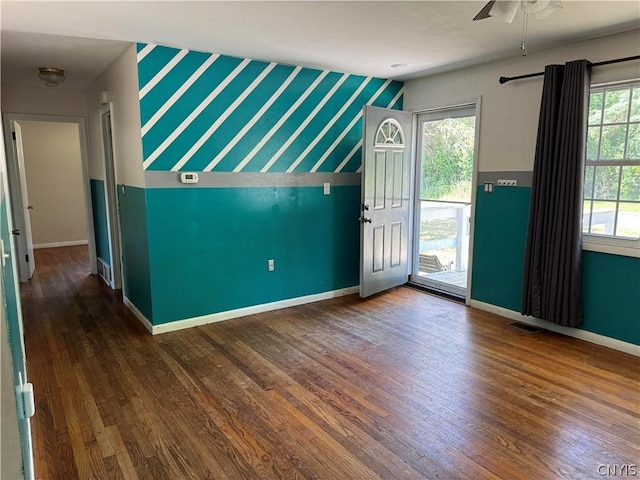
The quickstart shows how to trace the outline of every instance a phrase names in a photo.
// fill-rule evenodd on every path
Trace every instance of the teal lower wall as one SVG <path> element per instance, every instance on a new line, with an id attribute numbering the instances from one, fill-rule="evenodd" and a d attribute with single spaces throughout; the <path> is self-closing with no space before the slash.
<path id="1" fill-rule="evenodd" d="M 528 218 L 530 189 L 519 187 L 496 187 L 493 194 L 485 194 L 479 186 L 476 201 L 471 298 L 480 301 L 520 312 L 524 251 Z"/>
<path id="2" fill-rule="evenodd" d="M 122 247 L 122 256 L 124 287 L 124 294 L 148 320 L 152 318 L 152 293 L 150 279 L 147 227 L 147 215 L 145 201 L 145 189 L 123 185 L 118 185 L 118 192 Z"/>
<path id="3" fill-rule="evenodd" d="M 496 187 L 493 194 L 485 194 L 482 187 L 478 187 L 476 202 L 471 299 L 520 312 L 523 265 L 531 188 L 526 187 Z M 583 255 L 584 320 L 581 329 L 640 346 L 640 259 L 585 251 Z"/>
<path id="4" fill-rule="evenodd" d="M 582 329 L 635 344 L 640 346 L 640 258 L 636 258 L 585 251 L 583 255 L 583 280 L 585 317 Z"/>
<path id="5" fill-rule="evenodd" d="M 9 345 L 11 353 L 14 379 L 18 379 L 18 373 L 24 372 L 25 368 L 23 354 L 23 342 L 20 324 L 21 306 L 20 301 L 19 292 L 16 288 L 16 282 L 17 272 L 14 266 L 14 260 L 11 254 L 6 260 L 5 266 L 1 269 L 3 277 L 2 283 L 8 334 L 9 338 Z M 5 196 L 0 201 L 0 238 L 4 245 L 4 252 L 11 252 L 11 243 L 13 239 L 8 221 L 8 207 Z"/>
<path id="6" fill-rule="evenodd" d="M 110 266 L 110 249 L 108 231 L 107 209 L 106 200 L 105 184 L 103 180 L 95 179 L 90 179 L 91 194 L 96 246 L 96 256 Z"/>
<path id="7" fill-rule="evenodd" d="M 179 188 L 146 189 L 151 281 L 153 288 L 153 325 L 354 286 L 359 282 L 359 216 L 360 186 L 332 186 L 330 195 L 323 195 L 323 187 Z M 275 259 L 275 271 L 267 272 L 267 259 Z"/>

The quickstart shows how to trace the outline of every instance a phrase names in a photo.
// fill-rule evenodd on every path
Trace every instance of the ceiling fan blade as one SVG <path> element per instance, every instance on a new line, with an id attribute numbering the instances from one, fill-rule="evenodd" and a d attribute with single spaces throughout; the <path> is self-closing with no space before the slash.
<path id="1" fill-rule="evenodd" d="M 542 20 L 554 14 L 563 9 L 563 5 L 561 0 L 550 0 L 544 9 L 536 14 L 536 17 L 538 20 Z"/>
<path id="2" fill-rule="evenodd" d="M 495 4 L 491 10 L 490 9 L 489 15 L 500 20 L 505 22 L 511 24 L 520 6 L 521 2 L 519 1 L 501 0 L 497 0 Z"/>
<path id="3" fill-rule="evenodd" d="M 482 19 L 488 18 L 490 17 L 489 13 L 496 1 L 497 0 L 490 0 L 473 19 L 473 21 L 481 20 Z"/>

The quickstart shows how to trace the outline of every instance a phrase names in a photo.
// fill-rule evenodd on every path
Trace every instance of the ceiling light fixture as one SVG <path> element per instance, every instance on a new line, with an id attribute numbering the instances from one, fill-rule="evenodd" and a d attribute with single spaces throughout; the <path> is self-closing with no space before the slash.
<path id="1" fill-rule="evenodd" d="M 396 69 L 403 69 L 407 67 L 409 65 L 402 63 L 394 63 L 396 64 L 391 64 L 390 67 Z"/>
<path id="2" fill-rule="evenodd" d="M 64 82 L 65 78 L 65 72 L 63 69 L 52 67 L 39 67 L 39 73 L 38 77 L 43 81 L 47 87 L 56 87 Z"/>

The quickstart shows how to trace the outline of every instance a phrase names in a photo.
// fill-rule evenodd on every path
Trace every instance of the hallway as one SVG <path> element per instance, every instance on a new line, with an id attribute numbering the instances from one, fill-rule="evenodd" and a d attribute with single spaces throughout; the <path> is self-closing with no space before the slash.
<path id="1" fill-rule="evenodd" d="M 233 479 L 270 478 L 344 480 L 399 479 L 600 479 L 599 466 L 631 464 L 639 458 L 639 358 L 545 331 L 533 334 L 511 327 L 509 320 L 402 287 L 364 301 L 350 296 L 151 337 L 101 279 L 89 274 L 86 246 L 36 250 L 37 271 L 31 283 L 22 286 L 28 372 L 35 389 L 36 413 L 32 420 L 37 479 Z"/>

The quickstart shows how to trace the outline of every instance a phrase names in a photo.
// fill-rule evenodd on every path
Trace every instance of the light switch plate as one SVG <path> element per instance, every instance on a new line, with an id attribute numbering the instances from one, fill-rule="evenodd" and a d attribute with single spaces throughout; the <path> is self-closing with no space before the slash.
<path id="1" fill-rule="evenodd" d="M 326 182 L 328 183 L 324 183 L 324 195 L 330 195 L 330 183 Z"/>

